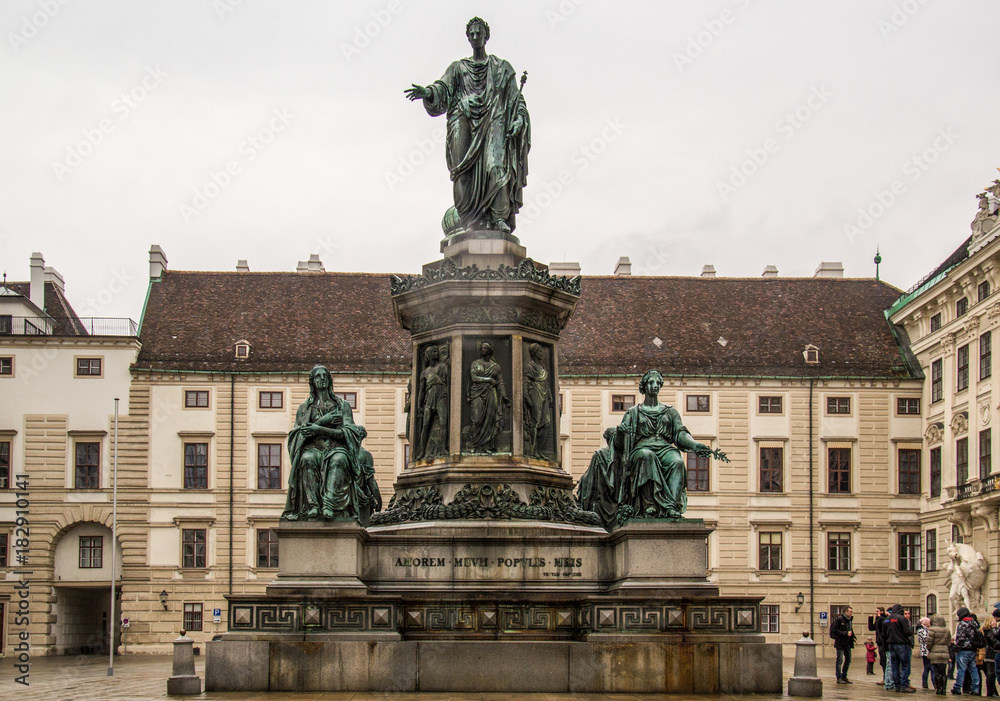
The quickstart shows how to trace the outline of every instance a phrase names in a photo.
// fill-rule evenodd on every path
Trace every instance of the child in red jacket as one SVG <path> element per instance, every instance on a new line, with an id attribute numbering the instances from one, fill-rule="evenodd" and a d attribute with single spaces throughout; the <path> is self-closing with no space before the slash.
<path id="1" fill-rule="evenodd" d="M 871 637 L 868 637 L 865 644 L 866 651 L 867 671 L 867 675 L 874 675 L 873 667 L 876 660 L 876 647 Z"/>

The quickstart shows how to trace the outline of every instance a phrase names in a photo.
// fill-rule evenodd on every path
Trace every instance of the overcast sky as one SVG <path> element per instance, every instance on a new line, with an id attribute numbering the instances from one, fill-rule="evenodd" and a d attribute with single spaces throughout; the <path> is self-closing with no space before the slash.
<path id="1" fill-rule="evenodd" d="M 537 261 L 579 260 L 585 274 L 610 274 L 620 255 L 630 256 L 635 274 L 697 275 L 708 262 L 724 276 L 757 276 L 771 263 L 784 275 L 812 275 L 819 261 L 842 261 L 849 277 L 873 276 L 876 246 L 883 253 L 882 278 L 903 289 L 912 285 L 968 237 L 979 191 L 999 176 L 1000 4 L 992 0 L 717 0 L 713 1 L 561 0 L 485 2 L 206 0 L 3 0 L 0 10 L 0 198 L 0 264 L 10 279 L 27 279 L 29 254 L 36 249 L 66 278 L 68 296 L 81 315 L 139 317 L 147 286 L 147 251 L 154 242 L 165 250 L 171 270 L 233 270 L 241 257 L 255 270 L 289 270 L 315 252 L 331 271 L 414 272 L 439 256 L 440 218 L 453 201 L 443 153 L 444 117 L 432 118 L 402 94 L 411 83 L 428 85 L 452 62 L 471 53 L 463 29 L 476 14 L 490 23 L 489 51 L 530 74 L 524 89 L 533 131 L 525 203 L 515 233 Z"/>

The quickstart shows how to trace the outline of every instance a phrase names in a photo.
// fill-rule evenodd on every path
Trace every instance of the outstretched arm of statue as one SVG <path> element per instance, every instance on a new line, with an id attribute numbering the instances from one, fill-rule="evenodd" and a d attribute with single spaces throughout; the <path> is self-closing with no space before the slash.
<path id="1" fill-rule="evenodd" d="M 430 97 L 431 93 L 430 89 L 413 83 L 411 88 L 405 90 L 404 93 L 409 100 L 412 101 L 419 99 L 424 99 Z"/>

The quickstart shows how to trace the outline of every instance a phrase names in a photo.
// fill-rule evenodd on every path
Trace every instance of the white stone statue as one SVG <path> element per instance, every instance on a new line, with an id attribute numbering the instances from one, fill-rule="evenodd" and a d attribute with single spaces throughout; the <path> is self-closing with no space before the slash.
<path id="1" fill-rule="evenodd" d="M 951 561 L 945 569 L 950 587 L 949 597 L 953 611 L 963 606 L 973 611 L 975 605 L 981 604 L 982 596 L 982 588 L 985 583 L 988 564 L 983 554 L 975 550 L 971 545 L 959 543 L 953 543 L 948 546 L 947 554 Z"/>

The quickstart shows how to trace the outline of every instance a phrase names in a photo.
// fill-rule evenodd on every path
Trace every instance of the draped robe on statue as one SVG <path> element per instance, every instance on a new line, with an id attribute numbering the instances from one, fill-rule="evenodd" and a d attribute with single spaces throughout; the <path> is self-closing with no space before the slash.
<path id="1" fill-rule="evenodd" d="M 432 117 L 447 112 L 447 133 L 446 156 L 453 184 L 455 206 L 464 227 L 492 226 L 498 220 L 503 220 L 512 231 L 515 227 L 515 215 L 522 205 L 527 173 L 527 155 L 530 148 L 530 124 L 525 102 L 519 91 L 514 70 L 506 60 L 489 55 L 483 63 L 466 57 L 451 64 L 441 79 L 429 86 L 430 96 L 424 99 L 424 107 Z M 508 137 L 507 130 L 517 116 L 523 120 L 523 129 L 516 137 Z"/>
<path id="2" fill-rule="evenodd" d="M 363 485 L 364 474 L 358 461 L 363 428 L 354 424 L 352 411 L 348 403 L 333 394 L 327 398 L 315 398 L 311 396 L 302 403 L 296 413 L 295 425 L 288 435 L 288 450 L 290 459 L 289 486 L 283 519 L 314 518 L 321 514 L 327 518 L 358 518 L 360 507 L 370 499 Z M 307 437 L 302 429 L 313 423 L 333 429 L 336 416 L 343 422 L 338 427 L 343 439 L 339 440 L 314 432 Z"/>
<path id="3" fill-rule="evenodd" d="M 675 444 L 681 432 L 688 433 L 678 412 L 671 406 L 660 404 L 651 407 L 640 403 L 628 410 L 617 430 L 615 441 L 615 458 L 622 466 L 622 480 L 619 500 L 620 504 L 631 506 L 637 517 L 661 517 L 678 518 L 685 512 L 687 504 L 686 481 L 686 465 L 681 451 Z"/>
<path id="4" fill-rule="evenodd" d="M 618 507 L 618 494 L 619 480 L 614 470 L 613 455 L 613 450 L 611 446 L 607 446 L 594 452 L 588 469 L 580 479 L 578 489 L 578 493 L 580 505 L 583 510 L 597 513 L 603 525 L 609 530 L 615 524 Z"/>
<path id="5" fill-rule="evenodd" d="M 470 370 L 471 375 L 467 398 L 470 405 L 470 427 L 468 438 L 470 450 L 475 453 L 492 453 L 497 451 L 497 438 L 503 429 L 503 399 L 508 398 L 499 364 L 494 360 L 485 360 L 481 358 L 472 362 Z"/>

